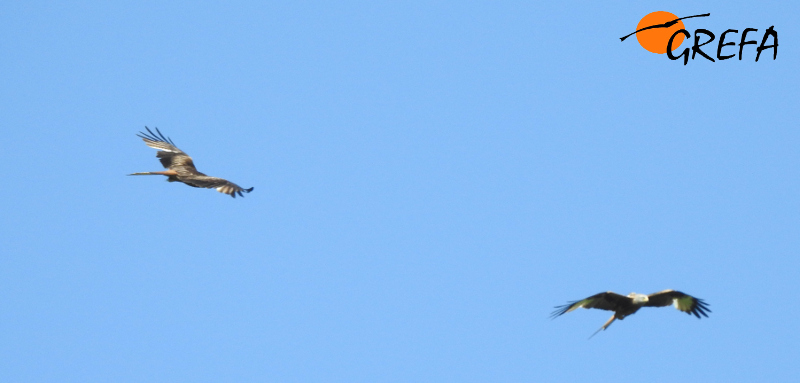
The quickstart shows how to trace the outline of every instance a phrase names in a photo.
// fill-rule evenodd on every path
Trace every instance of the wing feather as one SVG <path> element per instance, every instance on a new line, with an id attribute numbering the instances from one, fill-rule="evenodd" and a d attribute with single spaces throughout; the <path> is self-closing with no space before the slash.
<path id="1" fill-rule="evenodd" d="M 675 305 L 675 308 L 690 315 L 695 315 L 698 319 L 702 316 L 708 317 L 707 312 L 711 312 L 707 304 L 703 300 L 675 290 L 666 290 L 648 295 L 649 301 L 643 306 L 656 307 L 663 307 L 671 305 Z"/>

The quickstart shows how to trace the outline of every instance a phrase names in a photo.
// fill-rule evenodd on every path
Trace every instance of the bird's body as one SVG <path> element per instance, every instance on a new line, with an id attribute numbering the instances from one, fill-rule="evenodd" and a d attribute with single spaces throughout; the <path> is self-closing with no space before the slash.
<path id="1" fill-rule="evenodd" d="M 708 317 L 706 312 L 710 312 L 706 303 L 702 300 L 675 290 L 666 290 L 648 295 L 633 293 L 625 296 L 611 292 L 600 293 L 579 301 L 572 302 L 558 307 L 551 315 L 554 318 L 581 307 L 588 309 L 593 308 L 614 311 L 614 315 L 595 333 L 606 329 L 616 319 L 622 320 L 626 317 L 635 313 L 642 307 L 662 307 L 672 305 L 678 310 L 695 315 L 698 319 L 701 315 Z"/>
<path id="2" fill-rule="evenodd" d="M 167 176 L 167 182 L 181 182 L 193 187 L 204 188 L 213 188 L 222 193 L 227 194 L 235 198 L 236 194 L 243 197 L 242 192 L 249 193 L 254 188 L 245 189 L 231 182 L 221 178 L 207 176 L 206 174 L 197 171 L 190 156 L 176 147 L 170 138 L 166 138 L 156 127 L 157 135 L 146 127 L 149 134 L 142 132 L 138 134 L 148 146 L 159 150 L 156 155 L 166 171 L 133 173 L 129 175 L 162 175 Z"/>

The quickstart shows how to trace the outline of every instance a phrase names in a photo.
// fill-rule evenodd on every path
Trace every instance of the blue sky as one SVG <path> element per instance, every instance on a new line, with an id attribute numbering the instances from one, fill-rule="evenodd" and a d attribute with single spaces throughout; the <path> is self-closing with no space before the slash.
<path id="1" fill-rule="evenodd" d="M 5 141 L 0 160 L 7 184 L 1 189 L 0 276 L 0 380 L 10 382 L 164 381 L 393 382 L 792 381 L 798 377 L 799 310 L 792 301 L 799 289 L 800 134 L 798 130 L 798 5 L 788 2 L 559 3 L 509 2 L 363 2 L 81 2 L 77 3 L 7 2 L 0 6 L 0 119 Z M 711 17 L 686 20 L 689 31 L 757 28 L 756 40 L 773 24 L 780 37 L 777 61 L 764 54 L 756 64 L 754 46 L 745 47 L 744 60 L 678 62 L 643 50 L 633 38 L 620 43 L 644 15 L 661 9 L 682 16 L 711 12 Z M 586 341 L 611 313 L 582 309 L 550 321 L 552 307 L 604 291 L 651 293 L 670 287 L 705 299 L 713 312 L 701 321 L 672 309 L 645 309 Z M 163 181 L 163 177 L 125 177 L 127 173 L 161 170 L 153 151 L 134 135 L 146 126 L 158 127 L 194 159 L 199 170 L 256 189 L 243 199 Z"/>

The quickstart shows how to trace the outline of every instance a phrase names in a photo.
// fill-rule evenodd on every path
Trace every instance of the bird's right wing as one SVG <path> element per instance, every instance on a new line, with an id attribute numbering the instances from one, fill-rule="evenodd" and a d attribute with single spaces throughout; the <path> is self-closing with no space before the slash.
<path id="1" fill-rule="evenodd" d="M 581 307 L 588 309 L 592 308 L 612 311 L 616 311 L 621 304 L 630 302 L 632 298 L 611 292 L 604 292 L 589 297 L 579 301 L 575 301 L 561 306 L 556 306 L 557 310 L 552 313 L 550 317 L 554 318 Z"/>
<path id="2" fill-rule="evenodd" d="M 179 180 L 189 185 L 201 188 L 213 188 L 222 193 L 227 194 L 235 198 L 237 193 L 241 197 L 243 197 L 242 192 L 248 193 L 252 191 L 253 187 L 245 189 L 231 182 L 221 178 L 213 177 L 202 175 L 196 175 L 189 177 L 179 177 Z"/>
<path id="3" fill-rule="evenodd" d="M 690 315 L 695 315 L 698 319 L 702 316 L 708 317 L 707 312 L 711 311 L 703 300 L 681 292 L 673 290 L 666 290 L 649 295 L 649 302 L 644 306 L 661 307 L 672 305 L 677 309 Z"/>

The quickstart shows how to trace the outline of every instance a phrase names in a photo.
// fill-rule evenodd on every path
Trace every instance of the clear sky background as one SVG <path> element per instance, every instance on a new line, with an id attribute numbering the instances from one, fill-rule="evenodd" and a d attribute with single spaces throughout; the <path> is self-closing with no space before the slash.
<path id="1" fill-rule="evenodd" d="M 800 153 L 797 3 L 785 1 L 715 2 L 374 2 L 5 2 L 0 7 L 0 125 L 3 129 L 0 252 L 0 382 L 246 382 L 704 382 L 796 381 L 800 373 L 800 310 L 795 299 L 800 293 Z M 780 44 L 775 62 L 770 49 L 755 63 L 755 45 L 746 46 L 743 60 L 678 62 L 643 50 L 634 38 L 620 42 L 647 13 L 661 10 L 684 16 L 710 12 L 712 17 L 686 20 L 688 30 L 760 29 L 748 36 L 760 42 L 764 30 L 774 24 Z M 649 293 L 672 288 L 706 299 L 713 313 L 702 321 L 670 308 L 644 309 L 587 341 L 611 313 L 581 309 L 550 321 L 552 307 L 604 291 Z M 240 199 L 151 177 L 126 177 L 127 173 L 162 170 L 153 151 L 134 135 L 146 126 L 159 128 L 194 159 L 199 170 L 256 190 Z"/>

